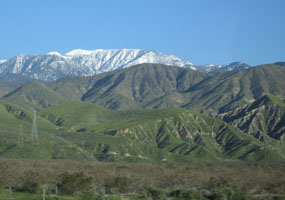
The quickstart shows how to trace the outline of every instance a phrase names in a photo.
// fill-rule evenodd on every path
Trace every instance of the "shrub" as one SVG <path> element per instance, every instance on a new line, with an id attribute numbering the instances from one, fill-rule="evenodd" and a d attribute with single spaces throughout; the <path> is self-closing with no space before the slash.
<path id="1" fill-rule="evenodd" d="M 20 187 L 16 188 L 16 190 L 22 192 L 35 193 L 37 192 L 39 188 L 39 184 L 37 182 L 31 181 L 27 181 L 23 183 Z"/>
<path id="2" fill-rule="evenodd" d="M 166 194 L 164 190 L 160 188 L 149 188 L 147 189 L 148 193 L 148 196 L 150 196 L 152 200 L 165 200 L 166 198 Z"/>
<path id="3" fill-rule="evenodd" d="M 88 189 L 91 187 L 92 182 L 92 178 L 90 177 L 85 176 L 84 173 L 80 172 L 82 173 L 68 174 L 70 173 L 64 173 L 60 176 L 61 180 L 62 181 L 58 184 L 57 184 L 59 192 L 63 194 L 72 194 L 76 192 L 89 190 Z"/>
<path id="4" fill-rule="evenodd" d="M 126 177 L 114 177 L 116 178 L 109 179 L 104 185 L 105 189 L 107 193 L 111 193 L 115 190 L 117 189 L 119 193 L 125 193 L 130 191 L 130 187 L 132 182 L 130 181 L 132 180 Z"/>
<path id="5" fill-rule="evenodd" d="M 87 191 L 83 193 L 82 193 L 79 195 L 78 200 L 98 200 L 101 198 L 97 197 L 99 196 L 95 194 L 91 191 Z"/>
<path id="6" fill-rule="evenodd" d="M 217 177 L 219 178 L 211 178 L 209 182 L 208 187 L 210 187 L 210 190 L 214 191 L 212 197 L 211 195 L 211 199 L 215 200 L 224 199 L 245 200 L 247 200 L 251 199 L 251 195 L 244 189 L 243 189 L 238 185 L 234 182 L 232 180 L 221 177 Z"/>
<path id="7" fill-rule="evenodd" d="M 170 197 L 182 198 L 191 200 L 194 199 L 192 200 L 200 199 L 200 195 L 199 191 L 195 190 L 196 189 L 186 190 L 181 189 L 179 190 L 174 191 L 169 194 Z"/>

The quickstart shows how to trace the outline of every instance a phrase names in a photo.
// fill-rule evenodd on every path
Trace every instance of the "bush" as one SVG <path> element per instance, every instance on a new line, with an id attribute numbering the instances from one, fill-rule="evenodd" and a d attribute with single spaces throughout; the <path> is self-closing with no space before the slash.
<path id="1" fill-rule="evenodd" d="M 39 188 L 39 184 L 36 182 L 31 181 L 28 181 L 24 182 L 22 186 L 16 189 L 18 191 L 31 193 L 35 193 L 37 192 Z"/>
<path id="2" fill-rule="evenodd" d="M 57 184 L 59 192 L 63 194 L 72 194 L 76 192 L 85 191 L 89 190 L 89 189 L 91 186 L 92 182 L 92 178 L 90 177 L 85 176 L 84 173 L 80 172 L 82 173 L 68 174 L 70 173 L 64 173 L 60 176 L 61 180 L 62 181 L 58 184 Z"/>
<path id="3" fill-rule="evenodd" d="M 89 191 L 87 192 L 81 193 L 78 198 L 78 200 L 99 200 L 100 198 L 95 194 Z"/>
<path id="4" fill-rule="evenodd" d="M 181 189 L 182 190 L 177 190 L 170 193 L 169 196 L 171 197 L 182 198 L 191 200 L 194 199 L 192 200 L 200 199 L 200 195 L 199 191 L 198 191 L 194 189 L 189 190 L 185 190 Z"/>
<path id="5" fill-rule="evenodd" d="M 221 177 L 217 177 L 219 178 L 211 178 L 209 182 L 208 186 L 210 190 L 214 191 L 212 197 L 211 195 L 211 199 L 215 200 L 224 199 L 245 200 L 249 200 L 252 199 L 250 194 L 244 189 L 243 189 L 238 185 L 234 182 L 232 180 Z"/>
<path id="6" fill-rule="evenodd" d="M 107 193 L 113 193 L 116 189 L 121 193 L 125 193 L 130 191 L 130 187 L 132 182 L 130 181 L 132 180 L 126 177 L 117 177 L 115 178 L 109 179 L 104 185 L 105 189 Z"/>
<path id="7" fill-rule="evenodd" d="M 150 196 L 152 200 L 165 200 L 166 198 L 166 194 L 164 190 L 160 188 L 149 188 L 147 189 L 148 193 L 148 196 Z"/>

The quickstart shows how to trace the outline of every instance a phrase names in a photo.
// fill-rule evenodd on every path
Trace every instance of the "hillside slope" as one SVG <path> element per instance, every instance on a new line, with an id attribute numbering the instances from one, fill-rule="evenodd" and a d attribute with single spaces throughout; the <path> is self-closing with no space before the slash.
<path id="1" fill-rule="evenodd" d="M 66 101 L 79 101 L 90 102 L 114 110 L 124 110 L 142 108 L 157 108 L 180 107 L 190 108 L 198 111 L 212 113 L 223 113 L 232 109 L 251 103 L 266 94 L 285 98 L 285 67 L 280 65 L 263 65 L 236 72 L 226 72 L 211 74 L 204 73 L 188 69 L 164 65 L 154 64 L 142 64 L 125 69 L 106 73 L 90 77 L 70 77 L 59 80 L 55 82 L 35 87 L 38 88 L 37 94 L 42 94 L 31 101 L 28 97 L 32 96 L 34 98 L 35 93 L 30 90 L 17 89 L 8 95 L 3 100 L 24 106 L 33 107 L 38 109 L 48 107 Z M 23 96 L 29 101 L 12 100 L 19 96 Z M 29 88 L 29 84 L 21 88 Z"/>
<path id="2" fill-rule="evenodd" d="M 16 89 L 22 85 L 31 81 L 31 79 L 27 77 L 21 76 L 23 75 L 8 74 L 4 76 L 0 76 L 0 99 L 3 96 L 7 95 L 10 92 Z"/>
<path id="3" fill-rule="evenodd" d="M 179 107 L 185 103 L 182 93 L 187 90 L 192 86 L 208 77 L 208 74 L 199 72 L 193 70 L 170 66 L 154 64 L 142 64 L 118 71 L 101 74 L 93 77 L 71 78 L 60 80 L 49 85 L 55 91 L 66 95 L 75 100 L 81 99 L 83 101 L 90 102 L 112 109 L 122 109 L 145 108 L 170 107 Z M 158 100 L 165 97 L 169 97 L 168 101 L 161 102 Z M 154 104 L 153 101 L 158 101 L 159 103 Z"/>
<path id="4" fill-rule="evenodd" d="M 280 140 L 285 139 L 285 102 L 281 99 L 272 95 L 266 95 L 250 104 L 225 113 L 219 115 L 220 118 L 245 132 L 255 136 L 257 138 L 261 138 L 268 136 L 273 139 Z"/>
<path id="5" fill-rule="evenodd" d="M 278 96 L 284 99 L 285 95 L 285 67 L 278 65 L 264 65 L 237 72 L 228 72 L 216 75 L 204 80 L 190 88 L 186 93 L 188 94 L 188 99 L 189 103 L 185 107 L 193 108 L 194 107 L 206 110 L 211 109 L 217 111 L 221 113 L 229 110 L 252 102 L 266 94 L 270 94 Z"/>
<path id="6" fill-rule="evenodd" d="M 33 112 L 12 104 L 9 104 L 4 102 L 0 102 L 0 138 L 1 136 L 0 145 L 0 158 L 18 158 L 41 159 L 71 159 L 71 158 L 79 160 L 91 160 L 95 161 L 94 157 L 87 153 L 72 142 L 66 140 L 60 136 L 56 126 L 44 119 L 38 116 L 36 119 L 37 123 L 36 123 L 38 139 L 34 140 L 32 136 L 33 118 Z M 75 151 L 77 154 L 76 158 L 72 157 L 74 154 Z"/>
<path id="7" fill-rule="evenodd" d="M 32 81 L 24 85 L 9 93 L 2 98 L 3 101 L 15 104 L 30 110 L 37 109 L 39 109 L 47 107 L 67 101 L 61 94 L 55 92 L 49 88 L 43 83 L 38 82 L 36 81 Z"/>
<path id="8" fill-rule="evenodd" d="M 40 111 L 41 116 L 47 119 L 57 126 L 62 132 L 62 136 L 68 140 L 73 142 L 87 151 L 92 152 L 96 159 L 101 160 L 142 161 L 196 162 L 207 161 L 223 161 L 237 160 L 258 161 L 263 160 L 264 154 L 263 147 L 263 143 L 251 136 L 219 120 L 215 119 L 183 109 L 173 108 L 168 109 L 146 110 L 118 111 L 106 110 L 95 105 L 87 103 L 74 102 L 59 105 Z M 269 160 L 281 161 L 282 158 L 278 151 L 274 150 L 267 151 Z"/>

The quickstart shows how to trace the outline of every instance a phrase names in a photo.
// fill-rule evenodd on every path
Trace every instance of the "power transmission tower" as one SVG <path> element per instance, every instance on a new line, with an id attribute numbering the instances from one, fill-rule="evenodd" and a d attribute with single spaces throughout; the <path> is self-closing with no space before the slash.
<path id="1" fill-rule="evenodd" d="M 34 110 L 33 126 L 32 129 L 32 141 L 37 141 L 39 139 L 37 129 L 37 122 L 36 118 L 37 120 L 36 114 L 36 110 Z"/>

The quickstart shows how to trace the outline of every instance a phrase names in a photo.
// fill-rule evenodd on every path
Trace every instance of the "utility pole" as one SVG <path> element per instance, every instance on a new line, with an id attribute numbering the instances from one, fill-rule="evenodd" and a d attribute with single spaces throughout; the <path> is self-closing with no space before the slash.
<path id="1" fill-rule="evenodd" d="M 34 114 L 33 121 L 32 131 L 31 135 L 32 139 L 33 142 L 38 140 L 39 139 L 37 129 L 37 123 L 36 110 L 34 110 Z"/>

